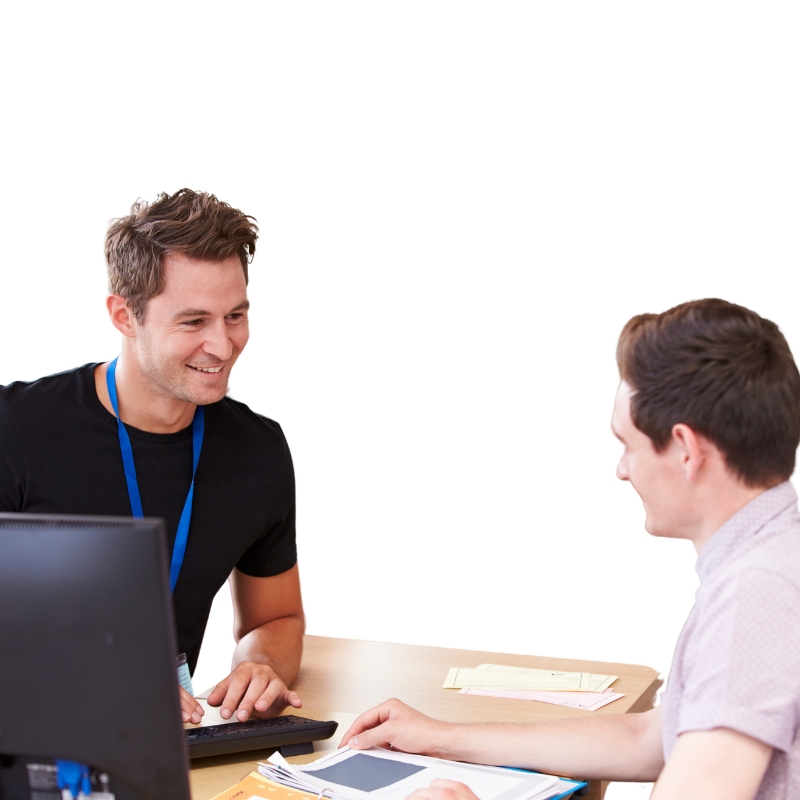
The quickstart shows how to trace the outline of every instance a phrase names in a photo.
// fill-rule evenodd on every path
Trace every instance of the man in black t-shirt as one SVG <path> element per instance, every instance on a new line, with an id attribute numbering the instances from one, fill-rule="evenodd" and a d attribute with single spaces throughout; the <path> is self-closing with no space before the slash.
<path id="1" fill-rule="evenodd" d="M 257 236 L 255 221 L 211 195 L 183 190 L 149 204 L 139 201 L 128 216 L 111 223 L 106 239 L 110 319 L 122 336 L 122 354 L 111 364 L 91 364 L 37 381 L 0 387 L 0 511 L 116 515 L 142 514 L 165 519 L 172 562 L 173 601 L 180 649 L 194 670 L 213 597 L 229 578 L 235 614 L 233 669 L 207 697 L 225 719 L 274 714 L 288 705 L 300 707 L 300 698 L 288 688 L 296 676 L 301 658 L 304 620 L 296 560 L 294 479 L 291 456 L 280 426 L 225 396 L 231 369 L 248 340 L 247 278 Z M 183 721 L 199 722 L 204 709 L 181 688 Z"/>

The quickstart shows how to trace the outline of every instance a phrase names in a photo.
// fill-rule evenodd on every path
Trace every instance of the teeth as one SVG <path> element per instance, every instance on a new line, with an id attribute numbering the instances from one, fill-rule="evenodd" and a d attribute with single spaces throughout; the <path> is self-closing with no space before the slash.
<path id="1" fill-rule="evenodd" d="M 196 370 L 201 371 L 208 373 L 213 373 L 215 374 L 221 372 L 222 368 L 221 366 L 215 368 L 211 368 L 191 367 Z"/>

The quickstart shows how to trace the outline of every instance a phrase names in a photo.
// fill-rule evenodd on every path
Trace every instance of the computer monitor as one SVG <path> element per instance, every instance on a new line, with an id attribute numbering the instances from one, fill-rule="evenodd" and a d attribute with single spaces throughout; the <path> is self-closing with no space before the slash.
<path id="1" fill-rule="evenodd" d="M 56 758 L 88 764 L 93 770 L 94 786 L 118 800 L 166 799 L 189 800 L 188 762 L 180 712 L 176 666 L 177 646 L 168 579 L 164 524 L 161 520 L 2 513 L 0 517 L 0 799 L 60 798 L 60 792 L 51 794 Z"/>

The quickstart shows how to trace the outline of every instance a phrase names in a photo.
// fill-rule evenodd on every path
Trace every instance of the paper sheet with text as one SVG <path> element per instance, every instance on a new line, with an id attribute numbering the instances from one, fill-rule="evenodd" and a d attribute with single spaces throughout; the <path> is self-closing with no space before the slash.
<path id="1" fill-rule="evenodd" d="M 625 696 L 610 690 L 601 693 L 587 692 L 558 692 L 536 691 L 508 691 L 467 688 L 459 690 L 459 694 L 495 697 L 533 701 L 588 711 L 594 711 Z"/>
<path id="2" fill-rule="evenodd" d="M 504 691 L 558 691 L 581 692 L 605 692 L 618 676 L 577 672 L 555 671 L 490 664 L 484 664 L 476 668 L 451 668 L 442 688 L 465 689 L 482 689 Z"/>

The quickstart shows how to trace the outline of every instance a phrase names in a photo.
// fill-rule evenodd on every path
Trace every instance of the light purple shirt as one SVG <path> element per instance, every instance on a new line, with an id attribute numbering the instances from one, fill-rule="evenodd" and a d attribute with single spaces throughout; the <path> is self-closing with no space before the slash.
<path id="1" fill-rule="evenodd" d="M 678 640 L 663 702 L 663 742 L 665 759 L 669 759 L 680 733 L 725 727 L 745 734 L 775 748 L 756 798 L 800 798 L 800 518 L 795 490 L 787 481 L 756 497 L 717 530 L 701 552 L 696 566 L 701 582 L 694 605 Z"/>

